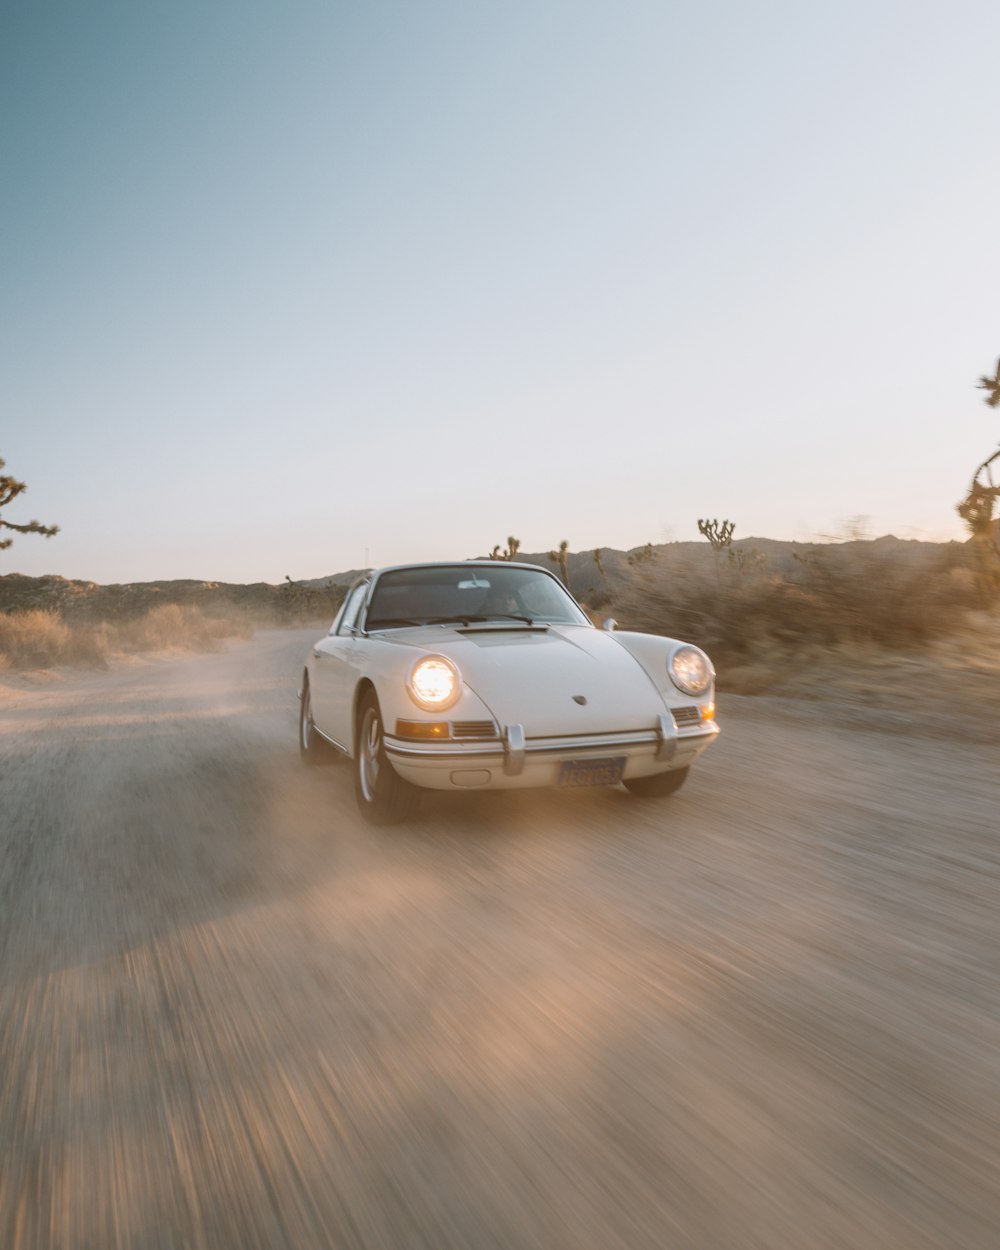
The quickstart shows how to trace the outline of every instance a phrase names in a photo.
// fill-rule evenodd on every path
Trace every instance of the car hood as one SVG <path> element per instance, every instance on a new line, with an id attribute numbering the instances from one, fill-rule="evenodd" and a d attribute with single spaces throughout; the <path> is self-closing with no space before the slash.
<path id="1" fill-rule="evenodd" d="M 448 656 L 458 665 L 465 684 L 485 703 L 500 725 L 522 724 L 527 738 L 653 728 L 666 706 L 659 691 L 637 661 L 607 633 L 584 627 L 552 626 L 546 629 L 512 628 L 427 629 L 401 631 L 386 641 Z"/>

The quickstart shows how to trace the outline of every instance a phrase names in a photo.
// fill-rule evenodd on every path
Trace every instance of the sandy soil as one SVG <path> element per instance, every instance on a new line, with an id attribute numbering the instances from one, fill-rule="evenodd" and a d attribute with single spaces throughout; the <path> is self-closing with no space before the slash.
<path id="1" fill-rule="evenodd" d="M 359 823 L 347 768 L 305 769 L 296 758 L 294 687 L 310 633 L 268 632 L 216 655 L 140 664 L 98 675 L 8 686 L 0 714 L 0 1245 L 6 1250 L 373 1248 L 495 1250 L 994 1250 L 1000 1242 L 1000 875 L 997 735 L 930 733 L 918 721 L 756 699 L 721 699 L 722 738 L 678 797 L 645 805 L 621 791 L 429 797 L 413 824 L 382 832 Z"/>

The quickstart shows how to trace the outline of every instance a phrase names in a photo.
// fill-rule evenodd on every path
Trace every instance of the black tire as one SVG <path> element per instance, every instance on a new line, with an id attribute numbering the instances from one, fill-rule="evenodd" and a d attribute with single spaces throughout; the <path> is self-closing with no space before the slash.
<path id="1" fill-rule="evenodd" d="M 635 796 L 641 798 L 655 798 L 666 797 L 673 794 L 682 787 L 688 776 L 689 768 L 685 768 L 644 777 L 626 780 L 622 783 Z"/>
<path id="2" fill-rule="evenodd" d="M 336 752 L 320 735 L 316 730 L 312 715 L 310 690 L 308 676 L 304 675 L 300 703 L 299 732 L 299 749 L 302 760 L 309 765 L 326 765 L 335 762 Z"/>
<path id="3" fill-rule="evenodd" d="M 368 690 L 359 704 L 354 759 L 354 784 L 357 803 L 361 814 L 368 823 L 381 826 L 395 824 L 405 819 L 415 811 L 420 795 L 419 789 L 403 779 L 395 771 L 385 752 L 381 714 L 377 698 L 373 690 Z"/>

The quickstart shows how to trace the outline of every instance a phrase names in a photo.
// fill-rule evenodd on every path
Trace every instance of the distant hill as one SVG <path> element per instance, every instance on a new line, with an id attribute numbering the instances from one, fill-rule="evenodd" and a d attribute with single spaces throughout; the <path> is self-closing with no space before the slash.
<path id="1" fill-rule="evenodd" d="M 281 621 L 311 615 L 332 616 L 343 595 L 343 584 L 328 585 L 330 579 L 318 579 L 314 585 L 257 583 L 237 584 L 186 579 L 138 583 L 104 585 L 52 575 L 36 578 L 18 574 L 0 575 L 0 612 L 38 610 L 59 612 L 65 620 L 133 620 L 159 606 L 171 604 L 194 607 L 218 616 L 245 616 L 256 619 Z M 345 574 L 349 581 L 354 575 Z"/>
<path id="2" fill-rule="evenodd" d="M 352 569 L 347 571 L 333 574 L 323 577 L 301 580 L 295 584 L 308 589 L 319 589 L 331 586 L 339 587 L 345 590 L 363 573 L 368 570 L 362 569 Z"/>
<path id="3" fill-rule="evenodd" d="M 930 543 L 886 537 L 837 543 L 797 543 L 747 537 L 716 553 L 707 541 L 669 543 L 627 550 L 601 549 L 599 568 L 592 549 L 567 555 L 569 588 L 597 622 L 612 615 L 622 627 L 686 640 L 706 648 L 719 670 L 721 687 L 728 692 L 817 698 L 835 689 L 867 705 L 891 685 L 900 699 L 931 706 L 944 689 L 979 706 L 978 690 L 993 689 L 1000 662 L 1000 621 L 996 589 L 971 543 Z M 245 636 L 258 626 L 327 626 L 360 570 L 352 569 L 301 582 L 234 584 L 184 579 L 107 586 L 59 577 L 0 576 L 0 672 L 68 665 L 98 667 L 117 656 L 165 648 L 208 646 L 221 637 Z M 524 552 L 522 561 L 558 570 L 546 552 Z"/>
<path id="4" fill-rule="evenodd" d="M 635 595 L 636 587 L 651 581 L 668 594 L 672 583 L 680 589 L 706 576 L 713 580 L 719 570 L 754 567 L 777 577 L 799 576 L 807 563 L 819 561 L 826 571 L 849 577 L 851 568 L 864 569 L 873 561 L 911 570 L 961 562 L 966 543 L 937 544 L 886 536 L 878 539 L 831 543 L 798 543 L 759 538 L 740 539 L 716 557 L 707 541 L 675 542 L 623 550 L 601 548 L 599 568 L 592 549 L 568 554 L 567 566 L 569 586 L 575 597 L 595 608 Z M 364 570 L 351 569 L 297 582 L 238 584 L 187 579 L 108 585 L 50 575 L 36 578 L 14 573 L 0 576 L 0 610 L 58 609 L 66 619 L 132 619 L 161 604 L 191 605 L 220 615 L 238 613 L 279 620 L 309 615 L 332 616 L 346 589 Z M 547 552 L 519 552 L 517 560 L 559 571 Z"/>
<path id="5" fill-rule="evenodd" d="M 568 553 L 567 570 L 571 590 L 576 597 L 586 600 L 588 596 L 606 594 L 611 597 L 645 571 L 688 570 L 695 568 L 713 569 L 716 557 L 706 539 L 656 544 L 624 550 L 600 548 L 600 569 L 591 549 Z M 937 558 L 944 550 L 965 548 L 966 544 L 953 542 L 945 544 L 901 539 L 888 535 L 874 540 L 862 539 L 836 543 L 793 542 L 754 537 L 737 540 L 718 556 L 724 567 L 730 560 L 728 551 L 735 553 L 731 559 L 765 563 L 772 572 L 783 575 L 795 570 L 802 557 L 813 551 L 825 552 L 841 561 L 852 559 L 865 551 L 896 558 L 909 564 Z M 357 569 L 299 583 L 310 588 L 333 584 L 345 588 L 365 570 Z M 558 566 L 546 552 L 518 552 L 517 562 L 538 565 L 558 573 Z"/>

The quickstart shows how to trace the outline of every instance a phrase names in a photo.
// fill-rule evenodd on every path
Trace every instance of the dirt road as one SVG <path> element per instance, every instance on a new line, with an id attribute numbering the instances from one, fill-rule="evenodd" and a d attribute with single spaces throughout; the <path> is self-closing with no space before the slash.
<path id="1" fill-rule="evenodd" d="M 295 677 L 312 634 L 273 632 L 213 656 L 150 663 L 15 694 L 0 709 L 0 1246 L 5 1250 L 392 1248 L 411 1250 L 994 1250 L 1000 1243 L 1000 891 L 998 748 L 946 736 L 878 732 L 762 700 L 721 699 L 723 737 L 675 799 L 646 805 L 619 791 L 428 797 L 416 822 L 374 831 L 356 818 L 347 768 L 305 769 L 295 751 Z"/>

